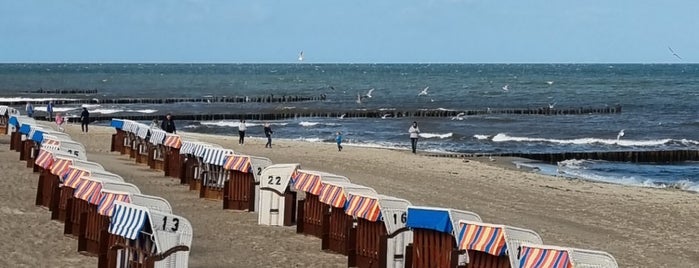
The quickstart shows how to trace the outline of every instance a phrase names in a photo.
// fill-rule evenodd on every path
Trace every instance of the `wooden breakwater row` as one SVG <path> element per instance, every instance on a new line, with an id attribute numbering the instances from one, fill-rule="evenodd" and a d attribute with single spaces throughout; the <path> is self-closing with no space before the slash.
<path id="1" fill-rule="evenodd" d="M 96 98 L 88 99 L 75 99 L 53 100 L 31 101 L 34 104 L 46 104 L 50 101 L 57 105 L 70 104 L 161 104 L 184 103 L 268 103 L 285 103 L 298 102 L 321 101 L 327 100 L 325 95 L 313 96 L 282 96 L 269 95 L 265 96 L 259 96 L 247 97 L 249 96 L 215 97 L 183 98 L 106 98 L 100 99 Z M 0 101 L 1 105 L 23 105 L 27 101 Z"/>
<path id="2" fill-rule="evenodd" d="M 453 111 L 437 109 L 433 110 L 394 111 L 374 110 L 331 111 L 313 110 L 294 111 L 293 109 L 280 111 L 267 111 L 256 113 L 230 113 L 208 114 L 179 114 L 173 111 L 173 116 L 175 120 L 203 121 L 218 120 L 243 119 L 250 120 L 279 120 L 299 118 L 391 118 L 414 117 L 419 118 L 436 117 L 457 119 L 461 113 L 464 117 L 471 115 L 496 114 L 542 115 L 572 115 L 595 114 L 612 114 L 621 112 L 621 106 L 616 107 L 592 108 L 566 109 L 556 113 L 544 112 L 539 109 L 508 109 L 496 110 L 492 109 L 484 110 Z M 119 118 L 138 121 L 142 121 L 162 118 L 164 114 L 118 114 Z M 111 120 L 115 115 L 102 115 L 94 114 L 90 117 L 94 120 Z"/>
<path id="3" fill-rule="evenodd" d="M 461 158 L 480 157 L 517 157 L 537 160 L 551 164 L 555 164 L 561 161 L 573 159 L 586 160 L 602 160 L 620 162 L 649 163 L 667 163 L 689 161 L 699 161 L 699 149 L 695 150 L 664 150 L 642 151 L 615 151 L 593 152 L 573 152 L 551 153 L 510 153 L 488 154 L 475 153 L 455 154 L 431 154 L 428 156 L 437 157 Z"/>
<path id="4" fill-rule="evenodd" d="M 66 94 L 66 95 L 71 94 L 97 94 L 99 90 L 95 89 L 38 89 L 40 90 L 26 91 L 23 93 L 42 94 L 53 94 L 57 95 Z"/>

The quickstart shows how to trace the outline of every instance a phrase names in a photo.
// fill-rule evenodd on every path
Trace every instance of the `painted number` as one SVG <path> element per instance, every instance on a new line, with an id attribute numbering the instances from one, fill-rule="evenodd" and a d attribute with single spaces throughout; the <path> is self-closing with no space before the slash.
<path id="1" fill-rule="evenodd" d="M 406 212 L 403 212 L 400 217 L 400 222 L 404 224 L 407 220 L 407 217 Z M 397 224 L 398 224 L 398 216 L 397 214 L 393 214 L 394 219 L 394 223 Z"/>
<path id="2" fill-rule="evenodd" d="M 173 224 L 173 228 L 172 226 L 169 230 L 173 232 L 175 232 L 178 230 L 179 226 L 179 219 L 177 218 L 173 218 L 172 220 Z M 167 226 L 167 222 L 168 218 L 166 215 L 163 219 L 163 229 L 164 231 L 168 231 L 166 227 Z"/>
<path id="3" fill-rule="evenodd" d="M 70 154 L 76 155 L 74 156 L 79 156 L 79 152 L 77 151 L 68 150 L 66 151 Z"/>
<path id="4" fill-rule="evenodd" d="M 270 176 L 268 178 L 268 184 L 271 185 L 275 185 L 273 184 L 280 185 L 281 185 L 281 177 L 277 176 L 278 177 Z"/>
<path id="5" fill-rule="evenodd" d="M 259 167 L 257 169 L 257 175 L 260 176 L 262 171 L 262 169 L 263 168 Z"/>

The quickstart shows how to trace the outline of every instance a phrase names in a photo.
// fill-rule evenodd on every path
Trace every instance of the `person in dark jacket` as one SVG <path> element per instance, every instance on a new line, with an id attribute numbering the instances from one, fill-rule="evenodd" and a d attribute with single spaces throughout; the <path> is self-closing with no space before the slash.
<path id="1" fill-rule="evenodd" d="M 269 123 L 265 123 L 264 126 L 264 133 L 268 140 L 265 146 L 265 148 L 272 148 L 272 140 L 271 136 L 273 133 L 273 132 Z"/>
<path id="2" fill-rule="evenodd" d="M 80 118 L 81 118 L 81 126 L 82 132 L 87 133 L 88 131 L 89 117 L 89 113 L 87 109 L 88 108 L 83 107 Z"/>
<path id="3" fill-rule="evenodd" d="M 166 118 L 162 121 L 161 126 L 161 130 L 162 128 L 165 132 L 170 133 L 176 134 L 176 127 L 173 119 L 170 113 L 169 112 L 166 116 Z"/>

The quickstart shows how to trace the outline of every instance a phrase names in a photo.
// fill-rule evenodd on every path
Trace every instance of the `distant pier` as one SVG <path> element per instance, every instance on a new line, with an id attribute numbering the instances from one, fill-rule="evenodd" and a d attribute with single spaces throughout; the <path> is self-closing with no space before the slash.
<path id="1" fill-rule="evenodd" d="M 95 98 L 89 99 L 83 98 L 79 98 L 63 100 L 53 100 L 54 104 L 62 105 L 65 104 L 159 104 L 182 103 L 248 103 L 286 103 L 299 102 L 322 101 L 326 100 L 326 95 L 322 94 L 317 96 L 288 96 L 284 95 L 280 96 L 275 95 L 255 96 L 233 96 L 229 97 L 225 96 L 219 97 L 214 96 L 212 97 L 185 98 Z M 26 103 L 25 101 L 0 101 L 0 105 L 22 105 Z M 43 101 L 30 101 L 35 104 L 48 104 L 49 100 Z M 78 93 L 64 93 L 67 94 L 80 94 Z"/>
<path id="2" fill-rule="evenodd" d="M 173 113 L 173 118 L 177 120 L 202 121 L 221 120 L 235 120 L 239 119 L 254 120 L 279 120 L 299 118 L 399 118 L 407 117 L 410 118 L 414 117 L 421 118 L 452 118 L 456 119 L 461 116 L 466 116 L 492 114 L 535 115 L 576 115 L 599 114 L 612 114 L 621 113 L 622 109 L 620 105 L 615 107 L 589 108 L 553 109 L 543 108 L 514 109 L 501 109 L 461 110 L 463 111 L 436 109 L 406 110 L 402 111 L 368 110 L 333 111 L 321 110 L 304 110 L 298 111 L 294 109 L 265 111 L 254 113 L 231 113 L 209 114 L 181 114 Z M 117 115 L 103 115 L 95 114 L 91 115 L 91 119 L 97 121 L 110 120 L 113 118 L 118 118 L 139 121 L 148 121 L 154 119 L 161 119 L 164 114 L 125 114 L 121 113 Z"/>
<path id="3" fill-rule="evenodd" d="M 460 158 L 483 157 L 516 157 L 537 160 L 552 164 L 556 164 L 561 161 L 572 159 L 585 160 L 602 160 L 618 162 L 649 163 L 669 163 L 689 161 L 699 161 L 699 149 L 695 150 L 680 150 L 634 151 L 614 151 L 592 152 L 573 152 L 551 153 L 512 153 L 490 154 L 473 153 L 459 154 L 431 154 L 428 156 L 437 157 Z"/>

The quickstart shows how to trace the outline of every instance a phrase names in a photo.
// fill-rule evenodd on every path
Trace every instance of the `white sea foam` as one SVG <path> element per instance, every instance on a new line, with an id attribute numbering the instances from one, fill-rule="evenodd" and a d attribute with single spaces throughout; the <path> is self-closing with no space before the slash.
<path id="1" fill-rule="evenodd" d="M 63 112 L 75 110 L 80 108 L 76 107 L 54 107 L 53 109 L 54 113 L 59 112 Z M 41 111 L 45 112 L 47 111 L 47 107 L 35 107 L 34 111 Z"/>
<path id="2" fill-rule="evenodd" d="M 538 138 L 522 137 L 508 136 L 507 134 L 499 133 L 492 138 L 492 142 L 545 142 L 563 144 L 576 144 L 580 145 L 585 144 L 604 144 L 608 145 L 631 146 L 656 146 L 666 144 L 672 142 L 672 139 L 641 140 L 627 140 L 623 139 L 619 140 L 615 139 L 586 138 L 570 139 L 554 139 Z M 696 142 L 695 140 L 690 142 Z"/>
<path id="3" fill-rule="evenodd" d="M 433 138 L 441 138 L 439 139 L 449 138 L 453 136 L 453 133 L 447 133 L 443 134 L 435 133 L 420 133 L 419 135 L 420 137 L 428 139 Z"/>
<path id="4" fill-rule="evenodd" d="M 481 135 L 477 134 L 473 136 L 475 138 L 479 140 L 486 140 L 490 138 L 490 136 L 488 135 Z"/>
<path id="5" fill-rule="evenodd" d="M 298 124 L 304 127 L 308 127 L 315 126 L 321 123 L 317 122 L 313 122 L 303 121 Z"/>
<path id="6" fill-rule="evenodd" d="M 203 125 L 213 126 L 228 127 L 233 127 L 237 128 L 240 124 L 239 120 L 221 120 L 219 121 L 204 121 L 200 122 L 202 126 Z M 246 127 L 260 126 L 264 124 L 260 122 L 254 122 L 246 121 Z M 288 124 L 289 123 L 270 123 L 270 125 L 284 126 Z"/>
<path id="7" fill-rule="evenodd" d="M 87 109 L 99 107 L 102 105 L 98 104 L 82 104 L 81 107 L 84 108 L 89 108 Z"/>
<path id="8" fill-rule="evenodd" d="M 157 112 L 159 110 L 147 109 L 144 109 L 140 110 L 126 110 L 126 112 L 132 112 L 141 113 L 145 113 L 149 114 Z"/>
<path id="9" fill-rule="evenodd" d="M 88 112 L 92 113 L 109 114 L 119 113 L 125 111 L 122 109 L 96 109 Z"/>

